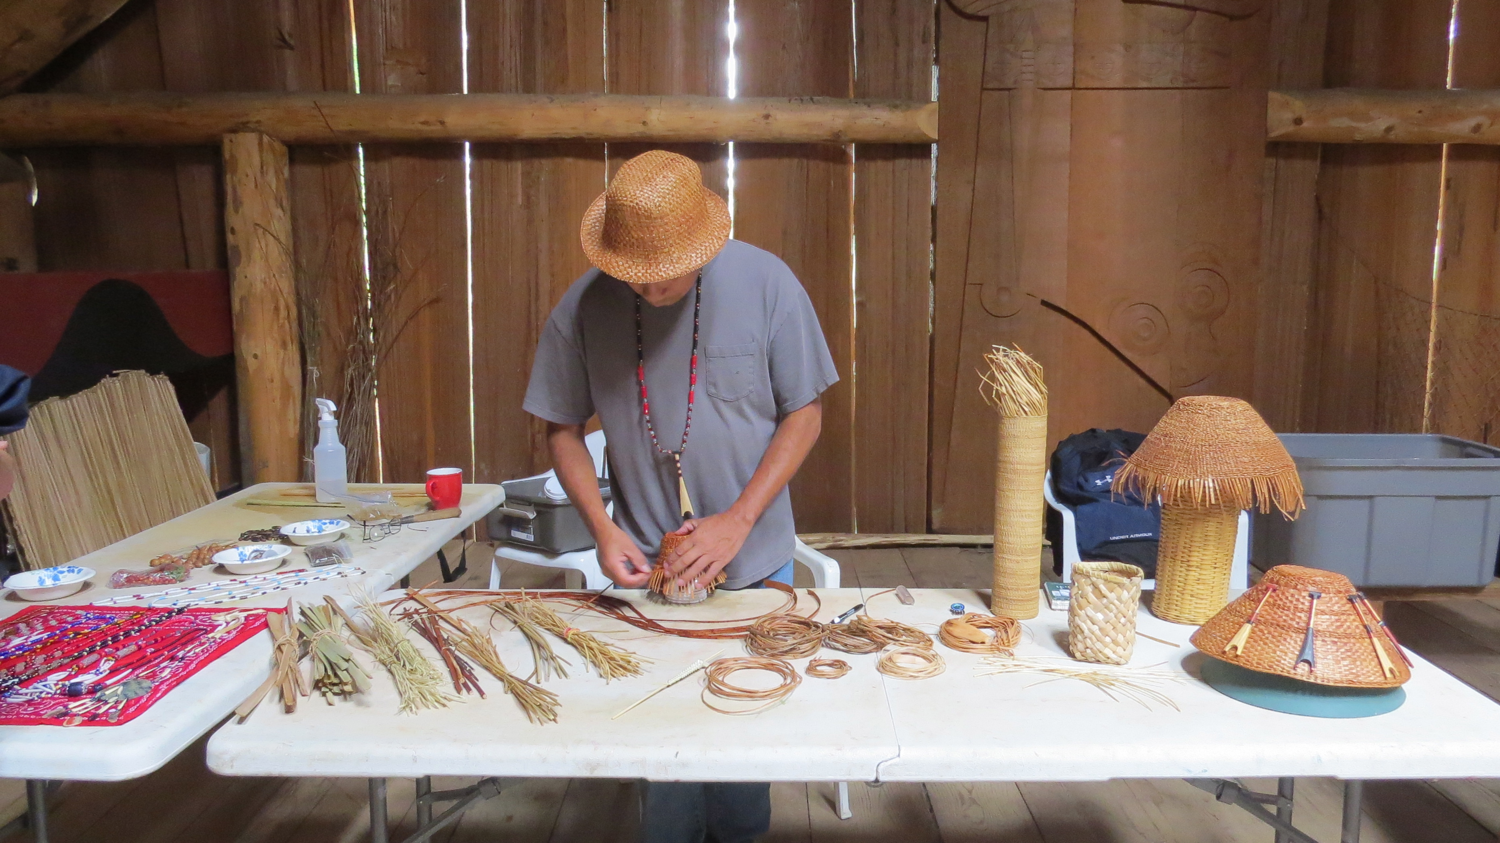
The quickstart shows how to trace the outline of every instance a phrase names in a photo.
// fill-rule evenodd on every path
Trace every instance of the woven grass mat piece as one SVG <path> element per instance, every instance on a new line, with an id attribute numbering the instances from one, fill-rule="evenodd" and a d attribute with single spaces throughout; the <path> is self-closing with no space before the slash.
<path id="1" fill-rule="evenodd" d="M 32 407 L 28 426 L 8 437 L 18 465 L 17 486 L 7 503 L 27 568 L 41 568 L 65 563 L 214 501 L 212 487 L 197 458 L 190 433 L 168 378 L 127 370 L 71 397 L 49 399 Z"/>

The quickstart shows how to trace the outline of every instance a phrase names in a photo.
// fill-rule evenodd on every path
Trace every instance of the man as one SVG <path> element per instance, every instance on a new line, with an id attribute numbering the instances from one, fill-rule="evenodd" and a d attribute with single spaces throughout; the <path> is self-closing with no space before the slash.
<path id="1" fill-rule="evenodd" d="M 656 150 L 627 161 L 585 214 L 581 232 L 583 250 L 595 267 L 573 284 L 554 310 L 541 336 L 524 407 L 548 423 L 548 443 L 558 477 L 595 538 L 602 570 L 617 584 L 635 589 L 646 585 L 664 533 L 681 532 L 688 537 L 665 563 L 681 584 L 710 583 L 722 571 L 731 590 L 773 579 L 790 584 L 795 534 L 787 485 L 820 434 L 822 394 L 838 377 L 808 296 L 784 263 L 766 251 L 729 239 L 729 217 L 723 200 L 702 185 L 701 172 L 689 158 Z M 770 825 L 768 784 L 648 784 L 643 798 L 642 840 L 735 843 L 755 839 Z M 597 413 L 607 437 L 615 502 L 613 521 L 606 513 L 584 441 L 584 424 Z"/>

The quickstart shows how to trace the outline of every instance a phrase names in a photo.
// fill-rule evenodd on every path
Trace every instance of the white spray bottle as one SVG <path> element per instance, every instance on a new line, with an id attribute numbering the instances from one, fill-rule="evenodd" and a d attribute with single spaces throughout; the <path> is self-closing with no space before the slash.
<path id="1" fill-rule="evenodd" d="M 313 450 L 316 498 L 319 502 L 336 503 L 340 497 L 347 496 L 347 472 L 346 449 L 338 439 L 338 423 L 334 415 L 337 407 L 330 399 L 318 398 L 314 400 L 320 412 L 318 443 Z"/>

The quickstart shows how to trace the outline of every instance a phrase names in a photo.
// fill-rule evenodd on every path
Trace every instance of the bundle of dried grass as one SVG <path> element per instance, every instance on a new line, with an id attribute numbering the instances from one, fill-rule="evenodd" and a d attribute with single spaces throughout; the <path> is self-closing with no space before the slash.
<path id="1" fill-rule="evenodd" d="M 1043 487 L 1046 471 L 1047 437 L 1047 393 L 1040 364 L 1020 350 L 996 345 L 985 358 L 990 371 L 981 374 L 983 399 L 998 410 L 999 420 L 995 483 L 995 508 L 994 575 L 991 608 L 995 615 L 1024 619 L 1034 618 L 1039 612 L 1040 568 L 1039 561 L 1043 539 Z"/>
<path id="2" fill-rule="evenodd" d="M 555 694 L 516 676 L 507 669 L 489 636 L 467 621 L 437 606 L 416 590 L 408 590 L 407 595 L 454 632 L 449 640 L 453 649 L 499 679 L 508 691 L 517 701 L 529 720 L 536 723 L 557 722 L 559 701 Z"/>
<path id="3" fill-rule="evenodd" d="M 16 486 L 6 505 L 28 569 L 62 564 L 214 501 L 213 489 L 195 454 L 190 433 L 168 379 L 130 370 L 72 396 L 45 400 L 31 408 L 28 426 L 8 437 L 19 469 Z"/>
<path id="4" fill-rule="evenodd" d="M 339 616 L 325 606 L 301 606 L 301 620 L 298 625 L 300 634 L 307 639 L 312 660 L 313 689 L 322 694 L 330 706 L 336 697 L 347 697 L 368 691 L 370 687 L 370 676 L 357 662 L 342 637 Z"/>
<path id="5" fill-rule="evenodd" d="M 562 678 L 567 678 L 566 666 L 568 662 L 557 655 L 537 624 L 514 604 L 502 602 L 490 605 L 493 611 L 511 622 L 525 637 L 530 647 L 534 665 L 532 674 L 527 678 L 531 681 L 546 681 L 554 673 Z"/>
<path id="6" fill-rule="evenodd" d="M 589 633 L 571 626 L 550 607 L 536 598 L 526 597 L 512 605 L 523 616 L 539 627 L 561 638 L 578 652 L 606 681 L 642 674 L 647 659 Z"/>
<path id="7" fill-rule="evenodd" d="M 325 602 L 342 617 L 357 641 L 391 676 L 401 701 L 399 713 L 414 713 L 423 709 L 445 708 L 457 698 L 443 691 L 443 677 L 431 661 L 421 654 L 399 625 L 365 592 L 356 594 L 356 602 L 369 626 L 363 629 L 351 619 L 331 596 L 325 596 Z"/>

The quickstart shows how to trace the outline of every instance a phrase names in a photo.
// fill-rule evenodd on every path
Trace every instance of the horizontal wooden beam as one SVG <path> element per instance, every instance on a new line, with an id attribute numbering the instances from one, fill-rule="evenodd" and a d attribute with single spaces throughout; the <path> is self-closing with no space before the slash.
<path id="1" fill-rule="evenodd" d="M 1478 144 L 1500 144 L 1500 90 L 1408 90 L 1327 89 L 1299 91 L 1273 91 L 1269 93 L 1267 121 L 1268 140 L 1282 142 L 1433 144 L 1438 143 Z"/>
<path id="2" fill-rule="evenodd" d="M 677 142 L 841 143 L 853 142 L 930 144 L 937 139 L 937 104 L 929 102 L 775 98 L 661 97 L 612 95 L 546 96 L 497 94 L 412 95 L 304 94 L 71 94 L 14 95 L 0 100 L 0 146 L 127 144 L 216 145 L 222 135 L 253 130 L 288 144 L 327 144 L 424 141 L 543 142 L 562 140 Z"/>

